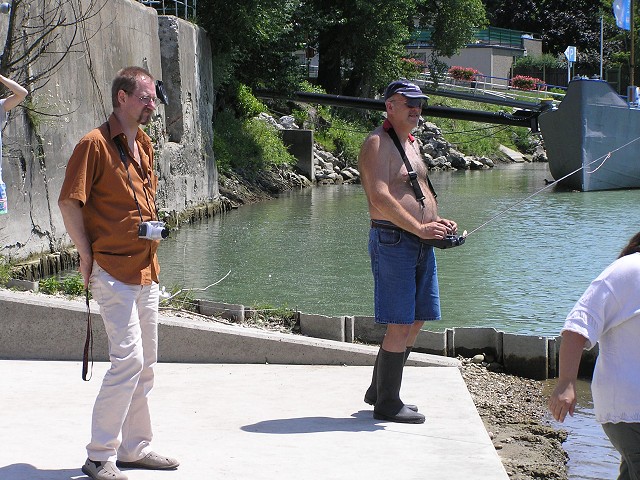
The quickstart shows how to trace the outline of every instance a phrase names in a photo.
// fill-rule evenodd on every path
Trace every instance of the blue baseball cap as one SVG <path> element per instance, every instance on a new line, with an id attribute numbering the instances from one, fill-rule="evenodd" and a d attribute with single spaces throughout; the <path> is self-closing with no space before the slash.
<path id="1" fill-rule="evenodd" d="M 386 88 L 384 92 L 384 97 L 385 101 L 395 94 L 400 94 L 408 98 L 415 98 L 428 99 L 429 97 L 423 93 L 421 89 L 416 85 L 412 83 L 405 79 L 401 79 L 390 83 Z"/>

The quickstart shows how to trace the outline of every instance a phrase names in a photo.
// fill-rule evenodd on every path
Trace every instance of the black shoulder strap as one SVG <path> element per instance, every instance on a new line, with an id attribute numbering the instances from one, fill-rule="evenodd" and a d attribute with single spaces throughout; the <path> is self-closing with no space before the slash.
<path id="1" fill-rule="evenodd" d="M 398 150 L 406 167 L 413 190 L 417 200 L 424 209 L 424 201 L 425 197 L 420 186 L 417 174 L 413 169 L 408 159 L 405 151 L 394 129 L 390 127 L 387 131 Z M 427 180 L 428 186 L 434 198 L 437 199 L 437 195 L 430 180 L 427 175 Z"/>

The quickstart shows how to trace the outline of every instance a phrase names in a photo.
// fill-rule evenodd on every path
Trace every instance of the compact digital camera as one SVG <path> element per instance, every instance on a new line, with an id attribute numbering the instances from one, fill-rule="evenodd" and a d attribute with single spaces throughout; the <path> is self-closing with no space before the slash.
<path id="1" fill-rule="evenodd" d="M 138 229 L 138 237 L 142 239 L 153 240 L 159 240 L 166 239 L 169 235 L 170 232 L 163 221 L 148 221 L 146 222 L 140 222 Z"/>

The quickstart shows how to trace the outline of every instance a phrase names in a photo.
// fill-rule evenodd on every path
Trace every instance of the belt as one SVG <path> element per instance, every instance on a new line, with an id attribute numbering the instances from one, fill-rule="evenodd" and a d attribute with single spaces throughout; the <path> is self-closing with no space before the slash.
<path id="1" fill-rule="evenodd" d="M 393 223 L 374 220 L 372 218 L 371 223 L 371 227 L 374 228 L 385 228 L 393 230 L 402 231 L 408 233 L 410 233 L 394 224 Z"/>
<path id="2" fill-rule="evenodd" d="M 464 244 L 465 240 L 465 237 L 456 235 L 448 235 L 443 239 L 423 239 L 414 234 L 403 229 L 389 222 L 378 221 L 371 219 L 371 228 L 384 228 L 403 232 L 419 240 L 423 244 L 442 249 L 450 248 Z"/>

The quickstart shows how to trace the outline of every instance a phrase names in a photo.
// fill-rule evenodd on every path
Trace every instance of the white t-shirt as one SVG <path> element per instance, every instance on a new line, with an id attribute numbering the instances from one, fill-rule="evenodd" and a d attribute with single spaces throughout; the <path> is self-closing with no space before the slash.
<path id="1" fill-rule="evenodd" d="M 599 423 L 640 422 L 640 253 L 634 253 L 618 259 L 606 268 L 591 284 L 576 304 L 566 319 L 563 329 L 578 333 L 588 339 L 585 349 L 589 349 L 599 342 L 599 351 L 592 383 L 595 416 Z"/>

